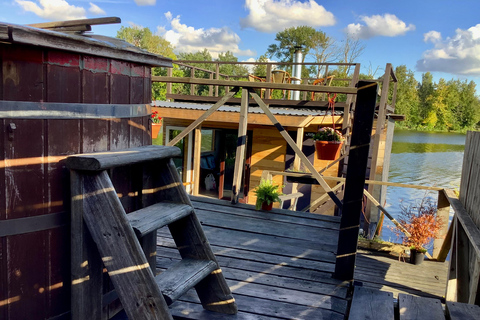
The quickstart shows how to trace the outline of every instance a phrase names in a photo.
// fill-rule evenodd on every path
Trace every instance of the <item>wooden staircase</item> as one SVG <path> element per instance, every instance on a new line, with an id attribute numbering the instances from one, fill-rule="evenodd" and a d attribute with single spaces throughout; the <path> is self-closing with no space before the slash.
<path id="1" fill-rule="evenodd" d="M 177 147 L 146 146 L 124 150 L 78 155 L 68 157 L 66 163 L 71 172 L 72 249 L 72 319 L 105 319 L 105 290 L 101 288 L 102 276 L 101 258 L 123 307 L 129 319 L 173 319 L 167 307 L 194 286 L 205 309 L 228 314 L 236 314 L 237 306 L 202 228 L 174 165 L 172 158 L 181 155 Z M 127 215 L 107 171 L 119 167 L 127 168 L 114 173 L 134 172 L 143 177 L 143 185 L 132 195 L 142 200 L 142 208 Z M 156 229 L 168 226 L 183 260 L 171 268 L 155 276 Z"/>

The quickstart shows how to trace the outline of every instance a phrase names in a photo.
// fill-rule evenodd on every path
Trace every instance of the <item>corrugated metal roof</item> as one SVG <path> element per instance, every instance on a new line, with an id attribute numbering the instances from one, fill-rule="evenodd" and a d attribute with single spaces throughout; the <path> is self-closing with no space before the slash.
<path id="1" fill-rule="evenodd" d="M 156 55 L 134 46 L 120 39 L 91 34 L 80 35 L 61 32 L 8 23 L 0 22 L 0 41 L 13 44 L 16 43 L 68 51 L 111 58 L 155 66 L 171 67 L 173 63 L 171 59 Z"/>
<path id="2" fill-rule="evenodd" d="M 301 108 L 272 107 L 271 107 L 270 108 L 271 112 L 275 115 L 303 116 L 318 116 L 331 115 L 331 111 L 323 110 L 317 110 Z M 213 105 L 211 104 L 191 103 L 181 102 L 155 101 L 151 103 L 154 106 L 167 108 L 180 109 L 197 110 L 201 110 L 206 111 Z M 229 105 L 223 105 L 217 110 L 223 112 L 240 112 L 240 106 L 236 105 L 235 106 Z M 255 113 L 259 114 L 263 113 L 260 107 L 256 106 L 249 106 L 249 113 Z M 335 115 L 341 115 L 344 113 L 341 111 L 335 111 Z"/>

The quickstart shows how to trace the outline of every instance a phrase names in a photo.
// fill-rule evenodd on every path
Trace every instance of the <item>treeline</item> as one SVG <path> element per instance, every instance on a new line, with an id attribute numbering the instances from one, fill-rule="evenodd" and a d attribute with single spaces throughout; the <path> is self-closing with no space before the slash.
<path id="1" fill-rule="evenodd" d="M 414 72 L 402 65 L 395 68 L 395 72 L 398 80 L 395 113 L 406 115 L 406 120 L 397 124 L 401 127 L 417 130 L 440 131 L 464 131 L 478 128 L 480 119 L 480 102 L 476 94 L 476 86 L 473 81 L 451 80 L 447 81 L 442 78 L 436 84 L 429 72 L 422 75 L 422 81 L 418 82 L 414 76 Z M 339 43 L 322 32 L 306 26 L 288 28 L 276 34 L 275 42 L 269 46 L 266 53 L 258 58 L 256 62 L 266 62 L 273 57 L 282 62 L 293 62 L 294 47 L 301 46 L 304 53 L 304 60 L 308 56 L 310 60 L 318 63 L 333 62 L 353 62 L 364 50 L 363 44 L 348 37 Z M 193 53 L 180 53 L 175 55 L 174 48 L 171 43 L 159 36 L 153 34 L 148 28 L 128 27 L 121 27 L 116 36 L 148 51 L 177 60 L 238 62 L 238 58 L 229 51 L 220 54 L 214 59 L 207 49 Z M 219 67 L 220 74 L 225 74 L 237 80 L 247 80 L 246 76 L 250 73 L 259 76 L 266 76 L 266 65 L 255 65 L 252 70 L 241 64 L 224 64 Z M 316 78 L 324 76 L 326 71 L 337 79 L 347 78 L 351 70 L 347 67 L 339 67 L 333 70 L 325 70 L 320 67 L 313 66 L 302 70 L 302 78 Z M 215 71 L 215 64 L 197 63 L 195 73 L 196 78 L 209 78 L 211 73 Z M 152 99 L 163 101 L 166 97 L 166 83 L 153 83 L 152 88 Z M 180 77 L 191 77 L 192 68 L 174 65 L 173 76 Z M 172 91 L 178 94 L 190 94 L 190 85 L 173 84 Z M 209 85 L 195 85 L 195 95 L 209 95 Z M 361 74 L 360 79 L 373 79 L 377 70 L 372 70 L 371 66 L 366 74 Z M 166 76 L 166 68 L 153 68 L 152 74 Z M 336 80 L 333 85 L 346 86 L 348 82 Z M 273 92 L 273 98 L 282 98 L 281 91 Z M 345 95 L 338 95 L 336 101 L 345 101 Z M 219 87 L 220 95 L 224 95 L 224 87 Z"/>
<path id="2" fill-rule="evenodd" d="M 397 87 L 396 108 L 395 113 L 406 115 L 406 121 L 399 123 L 399 126 L 410 129 L 433 131 L 437 130 L 442 131 L 464 131 L 477 128 L 480 120 L 480 103 L 479 99 L 476 95 L 476 85 L 473 81 L 451 80 L 447 81 L 442 78 L 436 83 L 433 80 L 432 74 L 428 72 L 422 75 L 422 81 L 419 82 L 415 79 L 413 71 L 407 69 L 405 65 L 397 66 L 395 70 L 398 81 Z"/>

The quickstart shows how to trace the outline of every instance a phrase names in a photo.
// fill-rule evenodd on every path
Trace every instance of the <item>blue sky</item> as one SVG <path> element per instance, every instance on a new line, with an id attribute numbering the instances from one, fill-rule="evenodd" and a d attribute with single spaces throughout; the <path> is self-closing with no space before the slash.
<path id="1" fill-rule="evenodd" d="M 454 78 L 473 80 L 480 84 L 480 0 L 449 1 L 437 0 L 398 1 L 372 0 L 365 1 L 341 0 L 334 1 L 308 0 L 184 0 L 98 0 L 1 0 L 0 21 L 21 24 L 61 20 L 115 16 L 121 17 L 123 26 L 137 25 L 147 27 L 173 43 L 178 51 L 199 51 L 206 47 L 213 55 L 230 50 L 242 61 L 258 58 L 274 40 L 276 32 L 292 26 L 309 25 L 340 41 L 344 39 L 346 32 L 360 39 L 366 48 L 357 61 L 362 64 L 362 72 L 366 72 L 370 65 L 373 69 L 380 68 L 375 76 L 380 76 L 387 62 L 392 63 L 394 67 L 403 64 L 416 73 L 416 77 L 420 81 L 422 72 L 431 71 L 435 80 L 442 77 L 448 80 Z M 121 25 L 93 26 L 95 33 L 114 36 Z"/>

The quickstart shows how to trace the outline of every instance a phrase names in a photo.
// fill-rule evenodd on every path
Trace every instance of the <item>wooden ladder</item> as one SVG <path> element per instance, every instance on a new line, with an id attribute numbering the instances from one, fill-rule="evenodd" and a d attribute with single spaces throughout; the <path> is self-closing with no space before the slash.
<path id="1" fill-rule="evenodd" d="M 99 309 L 105 308 L 105 302 L 91 301 L 90 296 L 98 292 L 96 282 L 102 281 L 101 263 L 95 261 L 100 256 L 112 282 L 116 292 L 129 319 L 173 319 L 167 307 L 194 286 L 204 308 L 213 311 L 230 314 L 238 312 L 236 304 L 198 219 L 173 162 L 172 157 L 180 156 L 180 151 L 177 147 L 146 146 L 124 150 L 75 155 L 67 158 L 66 165 L 70 170 L 72 225 L 72 319 L 95 319 L 106 318 Z M 143 176 L 143 183 L 138 194 L 129 195 L 139 197 L 149 205 L 127 215 L 107 170 L 117 167 L 123 167 L 114 174 L 132 172 Z M 180 262 L 171 268 L 155 276 L 156 230 L 164 226 L 168 226 L 182 258 Z M 95 245 L 89 243 L 90 235 Z"/>

